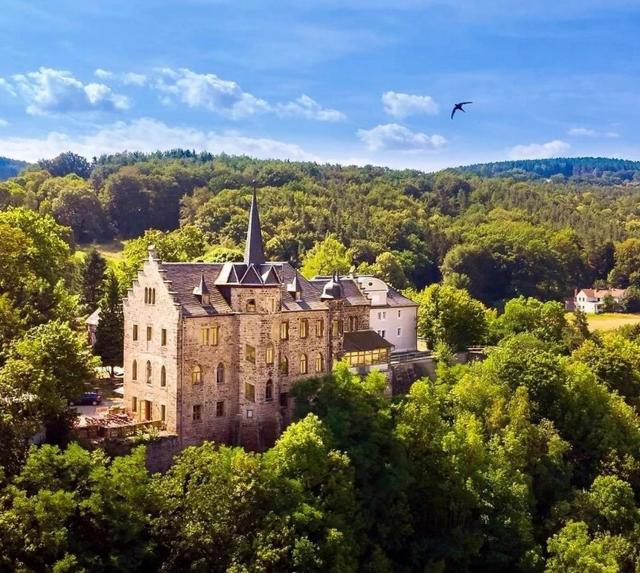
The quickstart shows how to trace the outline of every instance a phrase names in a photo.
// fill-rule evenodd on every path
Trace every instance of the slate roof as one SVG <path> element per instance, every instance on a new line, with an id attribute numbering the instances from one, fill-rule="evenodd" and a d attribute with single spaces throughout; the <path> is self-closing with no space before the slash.
<path id="1" fill-rule="evenodd" d="M 184 316 L 202 316 L 232 313 L 230 307 L 218 289 L 213 287 L 223 265 L 222 263 L 175 263 L 161 262 L 160 269 L 166 281 L 170 282 L 168 286 L 170 293 L 174 295 L 176 301 L 181 307 Z M 209 287 L 210 305 L 203 306 L 194 293 L 194 287 L 200 284 L 202 277 Z"/>
<path id="2" fill-rule="evenodd" d="M 347 306 L 352 306 L 369 305 L 370 303 L 368 299 L 361 292 L 355 278 L 349 277 L 339 277 L 339 281 L 342 288 L 342 296 Z M 318 276 L 320 277 L 315 277 L 309 282 L 317 288 L 319 293 L 321 293 L 326 283 L 333 279 L 331 276 Z"/>
<path id="3" fill-rule="evenodd" d="M 255 186 L 254 186 L 249 217 L 249 223 L 245 247 L 244 260 L 245 264 L 253 264 L 260 265 L 265 263 L 265 256 L 258 209 Z"/>
<path id="4" fill-rule="evenodd" d="M 387 295 L 387 306 L 396 307 L 405 307 L 409 306 L 416 307 L 419 305 L 416 302 L 404 296 L 390 286 Z"/>
<path id="5" fill-rule="evenodd" d="M 371 304 L 370 300 L 362 291 L 357 281 L 358 275 L 354 276 L 343 276 L 339 278 L 345 300 L 348 305 L 354 306 Z M 417 303 L 407 298 L 391 287 L 389 285 L 387 293 L 387 305 L 378 305 L 376 306 L 391 307 L 418 307 Z M 332 276 L 319 276 L 313 278 L 310 282 L 318 288 L 321 293 L 325 284 L 331 280 Z"/>
<path id="6" fill-rule="evenodd" d="M 370 330 L 357 331 L 344 333 L 343 346 L 343 350 L 345 353 L 352 352 L 360 352 L 384 348 L 391 348 L 394 346 L 374 331 Z"/>
<path id="7" fill-rule="evenodd" d="M 196 317 L 229 314 L 233 312 L 223 294 L 221 289 L 248 286 L 263 286 L 282 289 L 282 306 L 284 310 L 317 310 L 326 309 L 326 305 L 320 300 L 320 292 L 288 263 L 277 262 L 260 265 L 247 265 L 243 263 L 171 263 L 161 262 L 160 269 L 169 285 L 169 289 L 182 309 L 183 317 Z M 209 290 L 210 304 L 202 306 L 195 291 L 203 279 Z M 286 286 L 296 279 L 298 292 L 287 292 Z"/>

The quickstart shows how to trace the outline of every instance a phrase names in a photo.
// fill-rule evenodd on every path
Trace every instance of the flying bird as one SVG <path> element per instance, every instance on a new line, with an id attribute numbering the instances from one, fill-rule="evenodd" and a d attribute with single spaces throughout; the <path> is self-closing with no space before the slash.
<path id="1" fill-rule="evenodd" d="M 467 101 L 465 102 L 456 103 L 453 108 L 451 114 L 451 119 L 453 119 L 454 115 L 458 110 L 464 112 L 463 106 L 469 104 L 474 103 L 470 101 Z"/>

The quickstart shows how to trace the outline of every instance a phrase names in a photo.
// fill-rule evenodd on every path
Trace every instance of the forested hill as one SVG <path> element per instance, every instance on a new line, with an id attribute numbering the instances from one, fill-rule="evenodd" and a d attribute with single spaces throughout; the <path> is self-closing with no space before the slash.
<path id="1" fill-rule="evenodd" d="M 353 266 L 363 272 L 374 272 L 398 287 L 421 287 L 441 279 L 468 289 L 472 295 L 493 306 L 520 294 L 559 301 L 577 288 L 601 280 L 620 286 L 640 283 L 640 181 L 621 173 L 639 173 L 628 169 L 594 180 L 576 180 L 576 176 L 524 177 L 493 176 L 452 169 L 434 173 L 369 166 L 362 167 L 268 160 L 176 150 L 151 154 L 125 153 L 102 157 L 91 163 L 70 153 L 26 168 L 20 175 L 0 184 L 0 210 L 19 207 L 50 215 L 71 229 L 75 243 L 105 242 L 115 238 L 129 240 L 130 268 L 134 270 L 147 243 L 154 242 L 165 260 L 227 260 L 242 254 L 252 187 L 257 186 L 267 255 L 272 260 L 287 260 L 302 267 L 312 258 L 323 259 L 314 246 L 323 244 L 327 263 L 346 272 Z M 546 176 L 561 169 L 573 173 L 595 167 L 636 167 L 636 163 L 598 159 L 515 162 L 509 165 L 547 166 Z"/>
<path id="2" fill-rule="evenodd" d="M 581 157 L 579 158 L 560 158 L 506 161 L 470 165 L 458 167 L 454 170 L 463 173 L 468 173 L 485 177 L 504 176 L 519 179 L 546 178 L 570 178 L 577 181 L 587 181 L 609 183 L 617 183 L 640 179 L 640 162 L 613 158 L 591 157 Z"/>
<path id="3" fill-rule="evenodd" d="M 0 180 L 5 180 L 14 177 L 28 165 L 28 163 L 23 161 L 11 159 L 6 157 L 0 157 Z"/>

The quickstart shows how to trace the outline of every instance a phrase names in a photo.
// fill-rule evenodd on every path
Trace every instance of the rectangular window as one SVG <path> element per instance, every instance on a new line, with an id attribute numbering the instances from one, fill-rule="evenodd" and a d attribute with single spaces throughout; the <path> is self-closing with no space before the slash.
<path id="1" fill-rule="evenodd" d="M 385 338 L 386 336 L 386 332 L 385 330 L 381 330 L 381 334 L 382 338 Z"/>
<path id="2" fill-rule="evenodd" d="M 274 349 L 273 344 L 269 343 L 266 348 L 265 355 L 265 361 L 267 365 L 273 365 L 274 361 Z"/>
<path id="3" fill-rule="evenodd" d="M 335 318 L 332 322 L 332 336 L 336 337 L 340 334 L 342 329 L 341 326 L 341 321 Z"/>
<path id="4" fill-rule="evenodd" d="M 147 341 L 151 341 L 152 339 L 152 328 L 151 326 L 147 326 L 146 333 L 146 339 Z"/>
<path id="5" fill-rule="evenodd" d="M 245 399 L 251 402 L 255 402 L 255 386 L 249 382 L 245 383 Z"/>
<path id="6" fill-rule="evenodd" d="M 317 337 L 323 337 L 324 335 L 324 319 L 320 319 L 316 321 L 315 326 L 315 333 Z"/>
<path id="7" fill-rule="evenodd" d="M 202 406 L 198 404 L 193 406 L 193 420 L 194 422 L 199 421 L 201 421 L 202 417 Z"/>
<path id="8" fill-rule="evenodd" d="M 308 319 L 301 319 L 300 322 L 300 337 L 303 338 L 307 338 L 308 336 L 308 332 L 309 328 Z"/>
<path id="9" fill-rule="evenodd" d="M 166 421 L 166 407 L 165 405 L 161 405 L 161 421 Z"/>
<path id="10" fill-rule="evenodd" d="M 289 337 L 289 322 L 287 321 L 282 321 L 280 325 L 280 338 L 283 340 L 287 340 Z"/>
<path id="11" fill-rule="evenodd" d="M 137 397 L 133 396 L 135 397 L 132 397 L 132 410 L 133 412 L 137 412 Z"/>
<path id="12" fill-rule="evenodd" d="M 353 316 L 349 317 L 349 329 L 352 333 L 358 330 L 358 317 L 356 316 Z"/>
<path id="13" fill-rule="evenodd" d="M 162 346 L 166 346 L 167 342 L 167 330 L 163 328 L 162 330 L 161 328 L 161 344 Z"/>
<path id="14" fill-rule="evenodd" d="M 401 318 L 401 312 L 402 311 L 398 310 L 398 318 Z"/>
<path id="15" fill-rule="evenodd" d="M 211 327 L 201 327 L 201 344 L 206 346 L 210 345 L 217 346 L 219 342 L 219 326 L 215 326 Z"/>
<path id="16" fill-rule="evenodd" d="M 250 409 L 246 411 L 246 414 L 247 418 L 253 418 L 253 410 Z"/>
<path id="17" fill-rule="evenodd" d="M 134 324 L 133 326 L 132 337 L 134 341 L 137 341 L 138 339 L 138 325 Z"/>
<path id="18" fill-rule="evenodd" d="M 397 336 L 400 337 L 401 335 L 401 328 L 397 328 Z"/>
<path id="19" fill-rule="evenodd" d="M 252 346 L 247 344 L 245 348 L 245 356 L 246 360 L 254 364 L 256 359 L 255 354 L 255 347 Z"/>
<path id="20" fill-rule="evenodd" d="M 223 401 L 219 401 L 217 402 L 216 403 L 216 417 L 223 417 L 225 414 L 225 402 Z"/>

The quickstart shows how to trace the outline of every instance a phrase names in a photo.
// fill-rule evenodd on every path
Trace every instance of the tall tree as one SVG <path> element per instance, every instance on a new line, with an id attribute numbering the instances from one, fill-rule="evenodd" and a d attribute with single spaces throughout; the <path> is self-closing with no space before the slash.
<path id="1" fill-rule="evenodd" d="M 105 259 L 94 247 L 87 253 L 82 271 L 82 301 L 88 308 L 91 312 L 95 308 L 102 297 L 107 263 Z"/>
<path id="2" fill-rule="evenodd" d="M 467 347 L 483 343 L 487 333 L 487 310 L 481 302 L 472 298 L 466 290 L 449 285 L 432 284 L 420 292 L 410 291 L 406 293 L 418 303 L 418 335 L 425 338 L 429 348 L 434 349 L 439 342 L 444 342 L 455 350 L 463 350 Z"/>
<path id="3" fill-rule="evenodd" d="M 351 251 L 340 242 L 335 235 L 329 234 L 321 242 L 317 243 L 308 251 L 303 260 L 301 272 L 305 277 L 310 278 L 317 275 L 324 275 L 329 274 L 336 270 L 339 273 L 347 273 L 351 267 L 353 258 Z"/>
<path id="4" fill-rule="evenodd" d="M 114 272 L 110 270 L 107 272 L 103 287 L 104 293 L 99 303 L 100 315 L 96 333 L 96 342 L 94 350 L 102 359 L 103 363 L 111 367 L 112 375 L 114 366 L 123 365 L 124 322 L 119 282 Z"/>
<path id="5" fill-rule="evenodd" d="M 91 167 L 88 161 L 83 157 L 72 152 L 63 152 L 54 158 L 49 160 L 43 160 L 39 162 L 40 167 L 46 170 L 55 177 L 61 177 L 73 173 L 83 178 L 88 178 L 91 173 Z"/>

